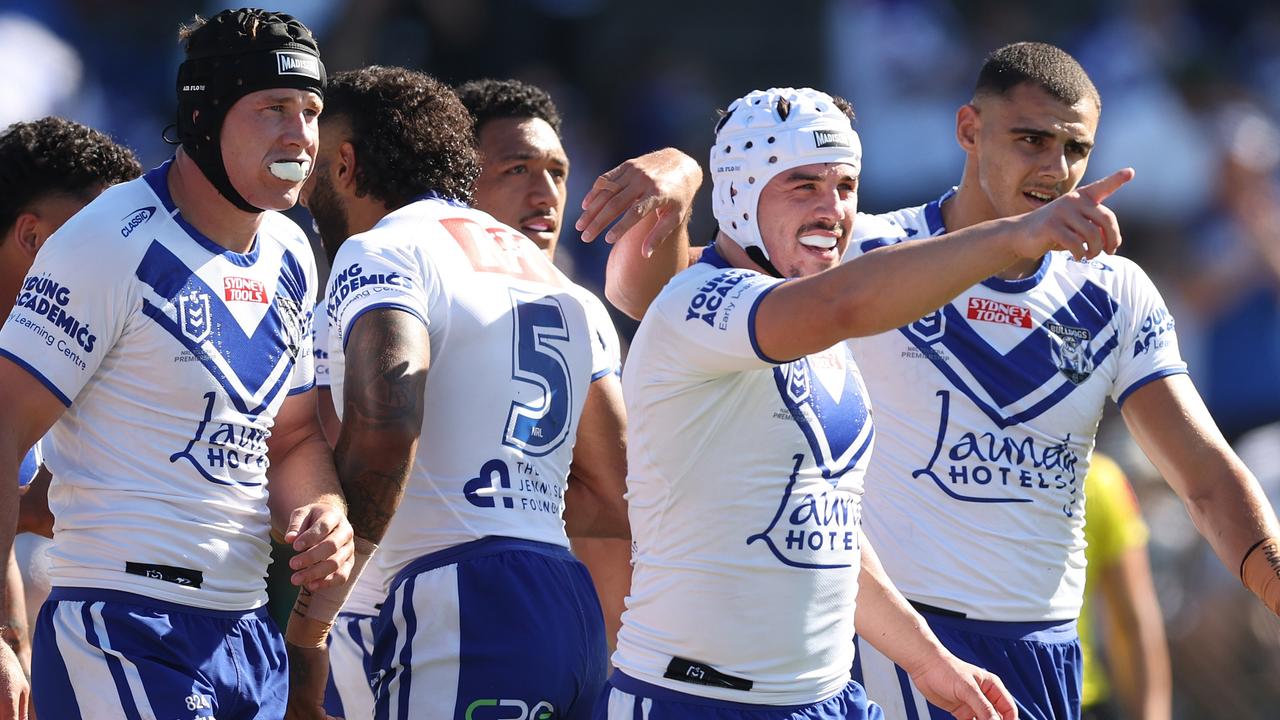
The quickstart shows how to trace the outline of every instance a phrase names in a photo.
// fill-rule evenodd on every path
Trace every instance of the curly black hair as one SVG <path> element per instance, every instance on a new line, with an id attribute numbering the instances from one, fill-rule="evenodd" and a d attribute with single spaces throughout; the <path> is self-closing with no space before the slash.
<path id="1" fill-rule="evenodd" d="M 1014 88 L 1024 83 L 1030 83 L 1041 88 L 1058 101 L 1070 106 L 1089 98 L 1101 109 L 1101 98 L 1096 88 L 1086 72 L 1070 54 L 1053 45 L 1037 42 L 1018 42 L 996 49 L 985 59 L 976 82 L 974 96 L 989 95 L 1005 96 Z"/>
<path id="2" fill-rule="evenodd" d="M 35 201 L 54 194 L 66 195 L 89 200 L 90 191 L 136 178 L 142 174 L 142 167 L 130 149 L 114 142 L 106 135 L 88 127 L 59 117 L 46 117 L 40 120 L 11 124 L 0 136 L 0 228 L 6 234 L 19 215 Z"/>
<path id="3" fill-rule="evenodd" d="M 514 79 L 506 80 L 484 79 L 466 82 L 456 89 L 458 96 L 475 119 L 475 132 L 478 137 L 482 127 L 491 120 L 507 118 L 538 118 L 548 123 L 559 137 L 561 133 L 561 117 L 549 94 L 540 88 Z"/>
<path id="4" fill-rule="evenodd" d="M 473 137 L 473 119 L 451 89 L 425 73 L 397 67 L 370 66 L 333 75 L 327 87 L 322 121 L 343 118 L 351 125 L 351 142 L 357 156 L 356 189 L 359 196 L 371 195 L 392 209 L 400 207 L 426 192 L 435 191 L 448 198 L 470 204 L 480 165 Z"/>

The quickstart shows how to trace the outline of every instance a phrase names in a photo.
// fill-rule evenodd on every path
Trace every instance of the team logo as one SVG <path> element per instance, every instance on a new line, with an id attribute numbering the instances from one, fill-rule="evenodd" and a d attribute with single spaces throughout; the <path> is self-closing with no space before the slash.
<path id="1" fill-rule="evenodd" d="M 1087 329 L 1063 325 L 1052 321 L 1047 321 L 1044 327 L 1052 333 L 1049 337 L 1054 361 L 1061 372 L 1073 383 L 1078 385 L 1084 382 L 1095 368 L 1090 342 L 1093 334 Z"/>
<path id="2" fill-rule="evenodd" d="M 809 368 L 807 363 L 794 362 L 783 366 L 782 371 L 786 379 L 786 387 L 787 395 L 791 402 L 798 405 L 810 397 L 811 391 Z"/>
<path id="3" fill-rule="evenodd" d="M 211 319 L 210 300 L 207 294 L 197 291 L 193 291 L 189 294 L 183 294 L 178 296 L 179 311 L 181 330 L 192 342 L 199 343 L 203 341 L 211 334 Z"/>
<path id="4" fill-rule="evenodd" d="M 910 332 L 924 342 L 931 343 L 944 335 L 946 330 L 946 319 L 942 311 L 938 310 L 925 316 L 907 327 Z"/>

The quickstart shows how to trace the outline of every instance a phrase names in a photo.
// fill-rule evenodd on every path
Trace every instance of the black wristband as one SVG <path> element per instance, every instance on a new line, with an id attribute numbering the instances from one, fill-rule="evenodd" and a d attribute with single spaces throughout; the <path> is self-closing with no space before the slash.
<path id="1" fill-rule="evenodd" d="M 1266 536 L 1258 541 L 1249 548 L 1243 557 L 1240 566 L 1239 576 L 1243 584 L 1244 582 L 1244 571 L 1247 560 L 1252 553 L 1268 541 L 1272 539 L 1270 536 Z"/>

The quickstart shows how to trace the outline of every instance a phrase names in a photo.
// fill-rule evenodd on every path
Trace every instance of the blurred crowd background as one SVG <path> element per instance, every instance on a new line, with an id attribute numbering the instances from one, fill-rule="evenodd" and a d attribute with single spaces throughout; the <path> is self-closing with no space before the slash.
<path id="1" fill-rule="evenodd" d="M 316 31 L 329 72 L 375 63 L 418 67 L 452 84 L 482 77 L 517 77 L 548 89 L 564 116 L 564 141 L 573 166 L 559 259 L 587 286 L 601 286 L 607 246 L 573 241 L 577 204 L 596 176 L 626 158 L 664 146 L 676 146 L 705 163 L 716 110 L 752 88 L 813 85 L 853 101 L 865 150 L 860 208 L 875 212 L 932 201 L 958 180 L 963 159 L 954 139 L 954 110 L 968 99 L 981 59 L 990 49 L 1015 40 L 1043 40 L 1066 48 L 1089 70 L 1104 100 L 1089 179 L 1126 165 L 1137 168 L 1137 179 L 1113 199 L 1126 238 L 1123 253 L 1139 261 L 1155 279 L 1176 317 L 1182 351 L 1217 420 L 1276 503 L 1280 500 L 1280 98 L 1280 3 L 1251 0 L 1131 0 L 1022 3 L 1003 0 L 735 0 L 726 2 L 571 0 L 275 0 L 266 6 L 296 15 Z M 148 167 L 172 154 L 161 133 L 174 119 L 179 23 L 237 4 L 164 0 L 0 0 L 0 126 L 55 113 L 95 126 L 132 147 Z M 1172 652 L 1175 718 L 1280 718 L 1280 626 L 1212 555 L 1177 501 L 1129 439 L 1116 412 L 1107 413 L 1099 446 L 1117 458 L 1133 480 L 1152 531 L 1151 553 Z M 692 236 L 699 245 L 713 233 L 706 187 L 695 208 Z"/>

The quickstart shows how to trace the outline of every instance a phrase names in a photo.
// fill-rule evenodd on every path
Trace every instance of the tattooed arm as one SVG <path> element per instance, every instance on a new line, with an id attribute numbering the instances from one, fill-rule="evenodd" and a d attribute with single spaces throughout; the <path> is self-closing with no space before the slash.
<path id="1" fill-rule="evenodd" d="M 410 313 L 390 308 L 370 310 L 359 317 L 347 333 L 343 423 L 335 453 L 339 478 L 348 503 L 348 513 L 356 535 L 375 543 L 380 541 L 401 500 L 417 448 L 424 410 L 424 390 L 430 359 L 430 342 L 426 326 Z"/>

